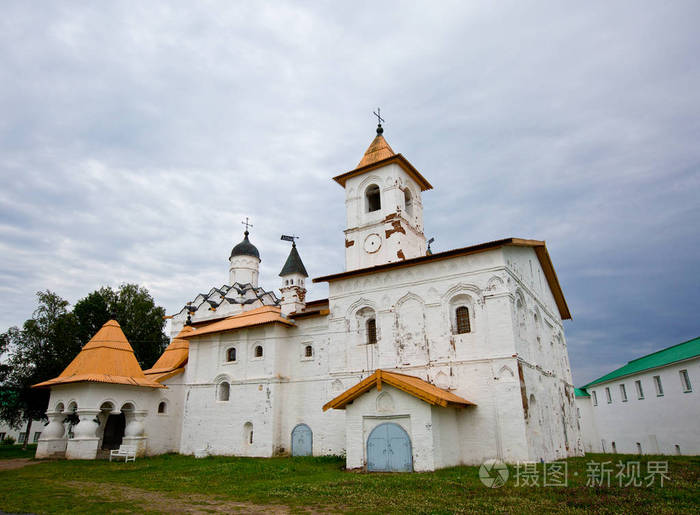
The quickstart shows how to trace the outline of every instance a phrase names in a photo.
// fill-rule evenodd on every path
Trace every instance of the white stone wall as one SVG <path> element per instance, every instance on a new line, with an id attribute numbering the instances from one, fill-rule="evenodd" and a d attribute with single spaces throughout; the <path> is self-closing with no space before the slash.
<path id="1" fill-rule="evenodd" d="M 342 454 L 345 449 L 343 421 L 344 413 L 335 411 L 323 412 L 322 407 L 327 401 L 356 382 L 356 377 L 348 378 L 346 374 L 329 375 L 330 348 L 325 316 L 298 320 L 297 327 L 290 328 L 277 325 L 269 325 L 191 340 L 186 380 L 186 396 L 181 453 L 190 454 L 203 448 L 214 454 L 234 454 L 256 456 L 269 456 L 290 452 L 291 431 L 297 424 L 306 423 L 313 432 L 313 454 Z M 216 401 L 216 385 L 224 381 L 231 385 L 229 401 Z M 248 423 L 253 426 L 254 440 L 252 445 L 244 441 L 246 434 L 243 428 Z M 237 361 L 232 363 L 226 362 L 226 351 L 232 347 L 237 348 Z M 254 352 L 257 345 L 263 346 L 263 358 L 255 357 Z M 307 344 L 313 347 L 313 355 L 309 358 L 303 354 Z"/>
<path id="2" fill-rule="evenodd" d="M 599 441 L 586 440 L 585 447 L 596 452 L 613 452 L 613 442 L 618 453 L 638 454 L 638 442 L 643 454 L 675 454 L 694 455 L 700 454 L 700 402 L 697 395 L 700 385 L 700 356 L 692 359 L 594 385 L 587 389 L 593 399 L 594 391 L 597 398 L 597 407 L 591 399 L 591 414 L 598 433 Z M 687 370 L 693 391 L 684 392 L 679 374 L 680 370 Z M 660 376 L 663 389 L 663 396 L 657 396 L 653 376 Z M 637 380 L 641 381 L 645 399 L 639 399 L 635 384 Z M 625 384 L 628 401 L 622 402 L 620 384 Z M 605 387 L 610 389 L 612 403 L 607 403 Z M 586 415 L 582 409 L 582 417 Z M 592 438 L 593 432 L 587 438 Z"/>
<path id="3" fill-rule="evenodd" d="M 332 354 L 331 371 L 370 371 L 376 368 L 396 369 L 419 376 L 478 404 L 478 408 L 460 418 L 460 433 L 464 438 L 461 460 L 466 463 L 478 463 L 487 458 L 497 457 L 511 461 L 534 459 L 550 460 L 583 453 L 576 419 L 572 384 L 562 326 L 554 300 L 545 281 L 542 291 L 520 279 L 523 263 L 533 262 L 533 278 L 537 277 L 539 263 L 533 250 L 504 248 L 457 258 L 336 281 L 330 284 L 331 315 L 329 326 L 336 349 Z M 453 334 L 453 309 L 459 305 L 467 306 L 470 313 L 471 333 Z M 363 322 L 369 316 L 376 316 L 378 344 L 367 345 Z M 537 416 L 526 418 L 526 407 L 531 395 L 539 402 Z M 537 311 L 540 319 L 540 339 L 538 343 L 534 315 Z M 519 319 L 518 309 L 529 314 L 522 325 Z M 518 360 L 523 371 L 521 385 Z"/>
<path id="4" fill-rule="evenodd" d="M 575 401 L 576 405 L 582 441 L 585 453 L 591 453 L 602 452 L 599 433 L 598 433 L 596 420 L 594 416 L 591 397 L 576 397 Z"/>
<path id="5" fill-rule="evenodd" d="M 66 415 L 75 410 L 80 417 L 88 421 L 97 419 L 100 423 L 90 425 L 82 433 L 74 426 L 75 439 L 83 438 L 87 440 L 78 454 L 70 457 L 86 458 L 95 458 L 95 452 L 100 446 L 105 423 L 109 412 L 99 409 L 109 402 L 113 407 L 113 413 L 119 412 L 124 405 L 131 404 L 144 430 L 137 436 L 140 453 L 150 455 L 177 451 L 179 447 L 180 422 L 182 418 L 182 388 L 177 382 L 177 376 L 170 379 L 170 387 L 166 389 L 147 388 L 123 385 L 99 383 L 75 383 L 55 386 L 51 388 L 51 393 L 47 413 L 62 412 Z M 158 405 L 161 401 L 166 401 L 169 413 L 164 416 L 157 413 Z M 45 456 L 41 444 L 47 434 L 42 434 L 37 456 Z M 65 439 L 69 436 L 65 432 L 56 439 Z M 85 455 L 79 455 L 84 451 Z M 51 452 L 45 455 L 55 454 Z"/>
<path id="6" fill-rule="evenodd" d="M 28 424 L 28 421 L 23 421 L 18 428 L 13 428 L 3 421 L 0 421 L 0 434 L 4 434 L 4 437 L 12 437 L 17 445 L 19 442 L 19 437 L 20 433 L 26 433 Z M 43 420 L 38 419 L 32 421 L 29 438 L 29 443 L 34 443 L 34 437 L 35 433 L 41 433 L 46 424 Z"/>

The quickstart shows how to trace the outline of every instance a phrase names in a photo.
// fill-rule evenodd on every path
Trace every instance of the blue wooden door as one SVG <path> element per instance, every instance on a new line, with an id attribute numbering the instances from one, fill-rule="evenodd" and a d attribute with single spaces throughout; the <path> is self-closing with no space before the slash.
<path id="1" fill-rule="evenodd" d="M 410 439 L 408 435 L 402 427 L 394 423 L 383 423 L 373 429 L 368 438 L 367 445 L 367 467 L 369 471 L 412 471 L 412 456 Z"/>
<path id="2" fill-rule="evenodd" d="M 309 426 L 305 424 L 299 424 L 292 430 L 292 456 L 312 456 L 312 432 Z"/>

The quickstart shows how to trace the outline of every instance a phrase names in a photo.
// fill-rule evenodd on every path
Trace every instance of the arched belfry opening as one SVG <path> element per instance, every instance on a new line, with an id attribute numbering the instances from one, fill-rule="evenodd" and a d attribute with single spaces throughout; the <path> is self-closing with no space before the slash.
<path id="1" fill-rule="evenodd" d="M 365 194 L 367 212 L 372 212 L 381 210 L 381 195 L 379 187 L 375 183 L 367 187 Z"/>

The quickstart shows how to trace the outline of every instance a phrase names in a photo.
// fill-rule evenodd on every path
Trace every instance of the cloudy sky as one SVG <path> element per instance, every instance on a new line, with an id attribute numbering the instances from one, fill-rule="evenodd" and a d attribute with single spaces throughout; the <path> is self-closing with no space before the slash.
<path id="1" fill-rule="evenodd" d="M 72 302 L 100 286 L 134 282 L 144 285 L 171 314 L 200 291 L 227 280 L 227 253 L 241 238 L 243 217 L 253 219 L 252 239 L 262 253 L 262 285 L 273 288 L 289 247 L 278 239 L 281 233 L 301 234 L 300 252 L 312 277 L 343 270 L 344 194 L 331 177 L 355 167 L 374 135 L 373 109 L 382 106 L 387 140 L 429 179 L 436 189 L 424 194 L 426 235 L 436 237 L 436 252 L 511 236 L 546 240 L 574 318 L 565 325 L 575 383 L 582 384 L 635 357 L 700 335 L 700 56 L 700 3 L 682 2 L 304 2 L 294 3 L 228 2 L 3 2 L 0 34 L 0 330 L 23 322 L 34 311 L 36 291 L 49 288 Z M 325 297 L 326 286 L 314 286 L 311 298 Z"/>

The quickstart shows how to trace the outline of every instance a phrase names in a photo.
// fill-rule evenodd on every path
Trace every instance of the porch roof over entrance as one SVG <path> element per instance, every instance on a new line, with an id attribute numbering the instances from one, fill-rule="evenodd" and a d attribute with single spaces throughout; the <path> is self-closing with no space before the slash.
<path id="1" fill-rule="evenodd" d="M 373 374 L 342 393 L 324 405 L 322 410 L 335 409 L 343 409 L 348 404 L 374 387 L 381 391 L 383 382 L 431 404 L 444 407 L 456 407 L 475 406 L 476 404 L 432 384 L 417 377 L 378 369 Z"/>
<path id="2" fill-rule="evenodd" d="M 157 388 L 165 388 L 165 386 L 146 377 L 135 356 L 132 348 L 116 320 L 109 320 L 99 330 L 58 377 L 33 385 L 33 387 L 49 387 L 60 384 L 82 382 L 89 382 L 108 383 Z"/>

